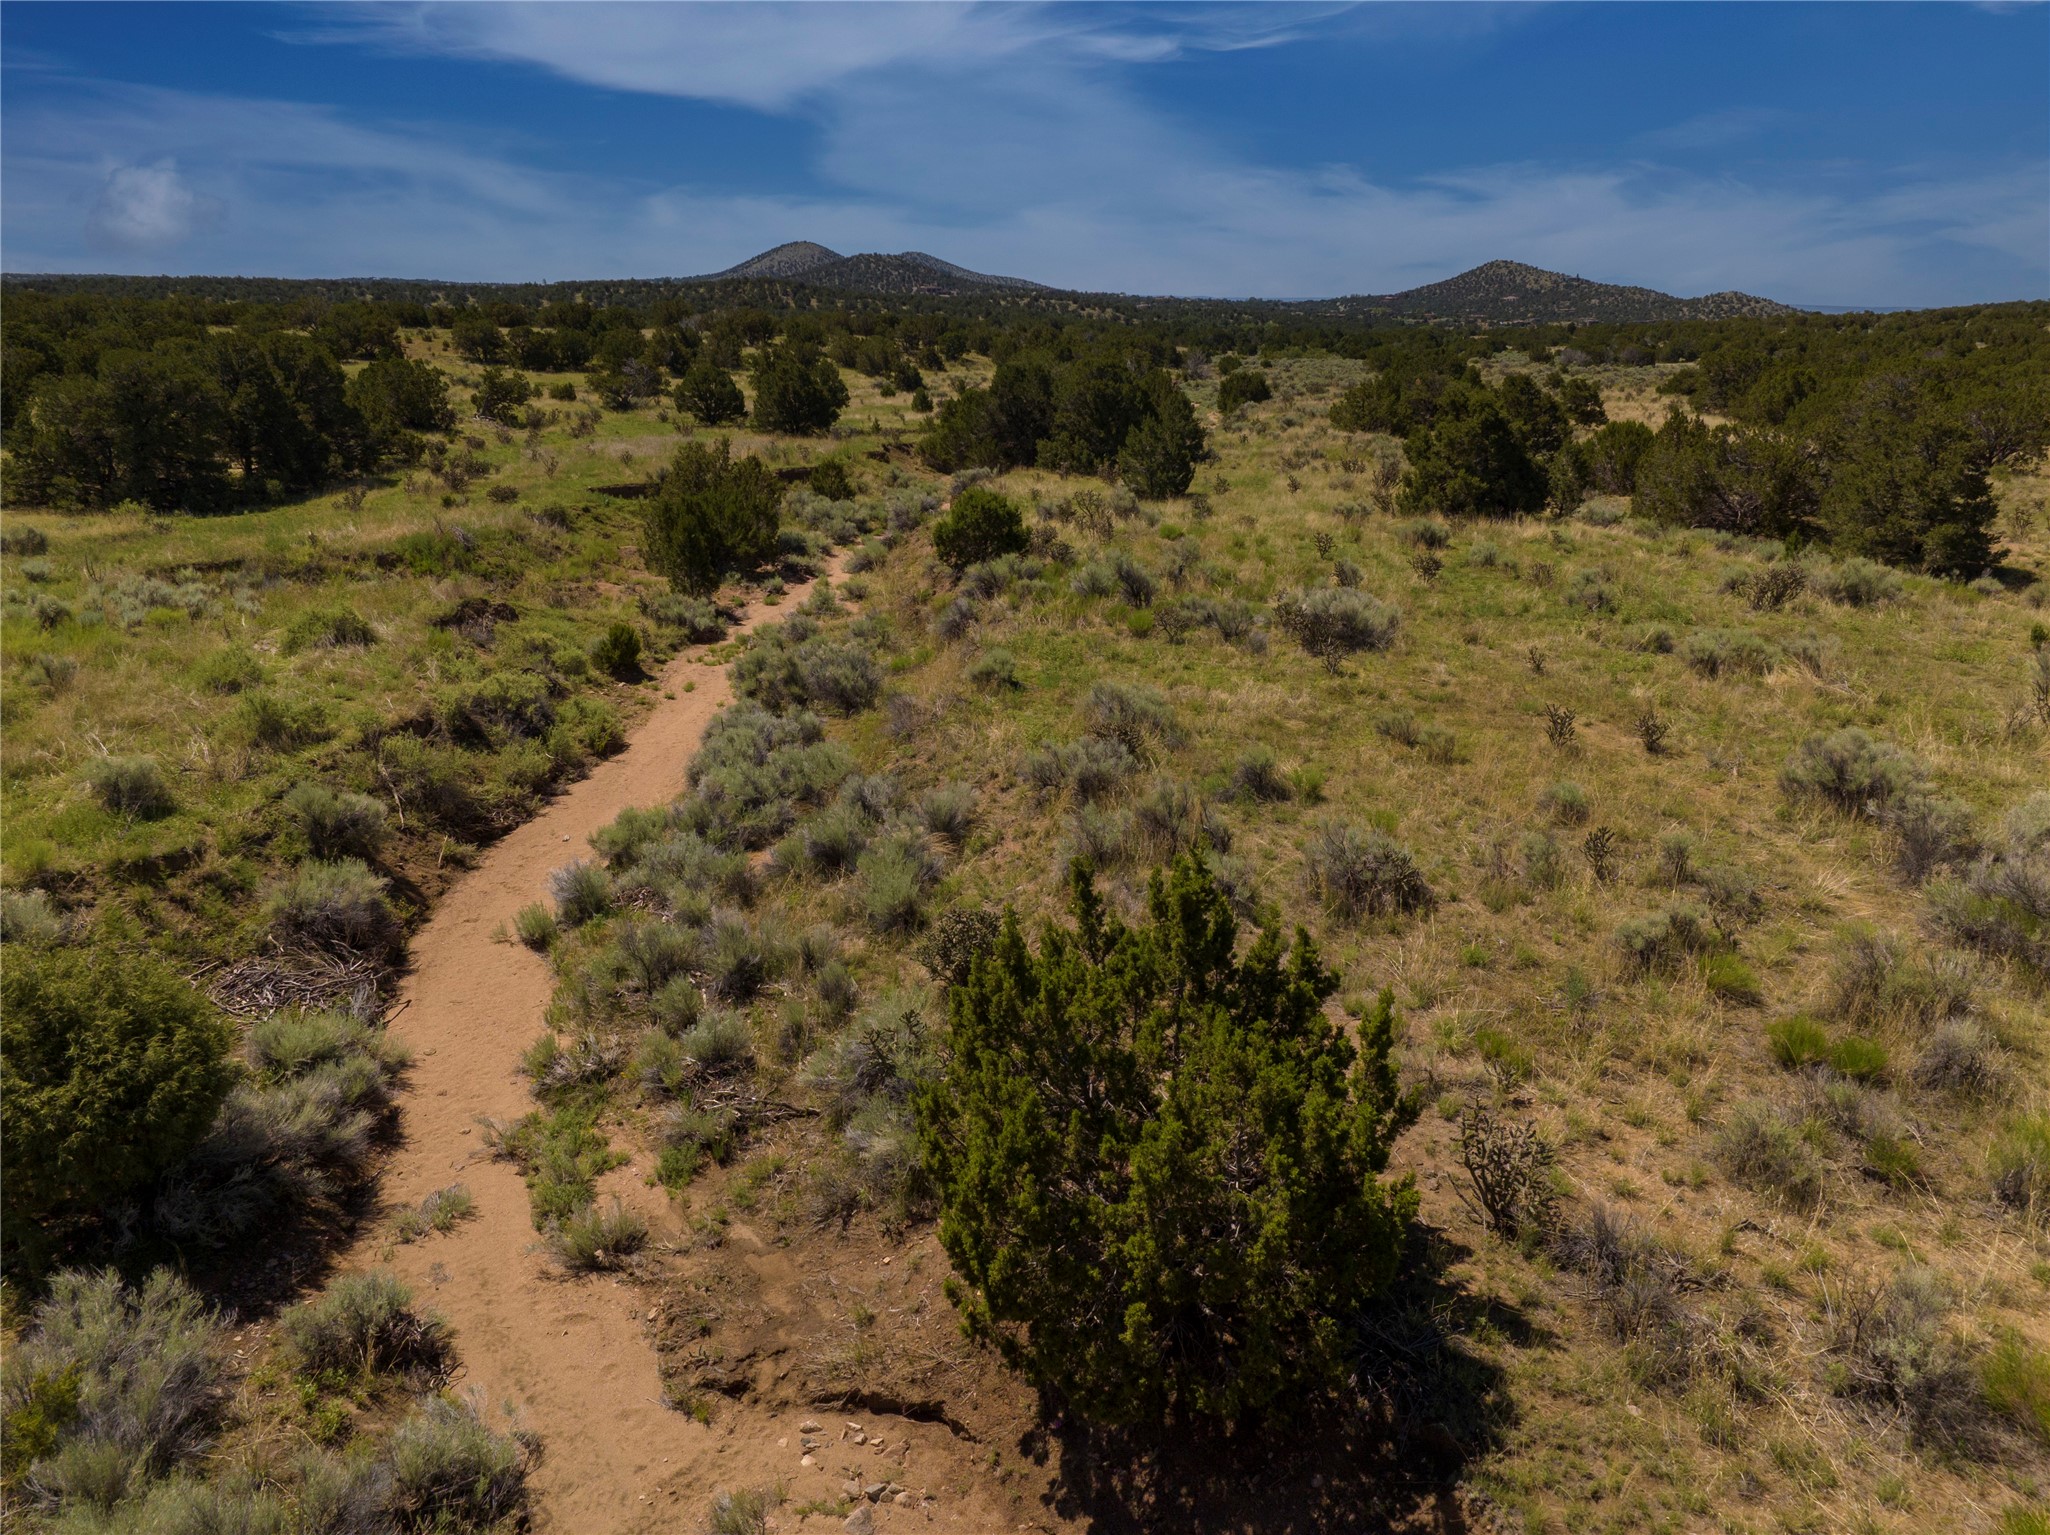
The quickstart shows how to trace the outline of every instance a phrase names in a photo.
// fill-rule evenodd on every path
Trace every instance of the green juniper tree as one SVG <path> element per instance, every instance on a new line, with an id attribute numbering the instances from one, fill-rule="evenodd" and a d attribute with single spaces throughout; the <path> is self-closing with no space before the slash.
<path id="1" fill-rule="evenodd" d="M 104 948 L 42 950 L 14 942 L 0 977 L 0 1104 L 3 1108 L 8 1170 L 0 1203 L 9 1248 L 35 1262 L 47 1252 L 65 1223 L 91 1216 L 165 1172 L 205 1134 L 234 1080 L 226 1023 L 203 995 L 161 961 Z"/>
<path id="2" fill-rule="evenodd" d="M 1266 372 L 1259 369 L 1240 369 L 1227 374 L 1220 384 L 1218 402 L 1220 411 L 1227 414 L 1243 405 L 1267 401 L 1272 398 L 1272 388 Z"/>
<path id="3" fill-rule="evenodd" d="M 1352 1039 L 1323 1007 L 1338 985 L 1305 932 L 1264 931 L 1241 956 L 1231 909 L 1202 863 L 1185 856 L 1149 882 L 1149 924 L 1130 929 L 1106 912 L 1086 863 L 1071 872 L 1073 928 L 1048 924 L 1035 954 L 1013 916 L 950 996 L 948 1068 L 916 1097 L 922 1157 L 940 1198 L 940 1236 L 959 1278 L 950 1290 L 969 1328 L 1083 1417 L 1112 1425 L 1202 1419 L 1234 1422 L 1283 1412 L 1343 1383 L 1348 1371 L 1347 1318 L 1392 1280 L 1417 1198 L 1408 1180 L 1383 1181 L 1392 1140 L 1415 1116 L 1391 1069 L 1392 1005 L 1385 995 Z"/>
<path id="4" fill-rule="evenodd" d="M 731 458 L 729 441 L 721 437 L 715 446 L 697 442 L 681 446 L 644 510 L 644 557 L 680 591 L 707 592 L 715 588 L 726 570 L 768 559 L 775 552 L 783 488 L 772 471 L 757 457 Z"/>
<path id="5" fill-rule="evenodd" d="M 834 363 L 807 345 L 786 341 L 783 345 L 762 349 L 754 366 L 755 396 L 753 415 L 755 425 L 765 431 L 815 435 L 830 430 L 849 398 L 847 387 Z"/>
<path id="6" fill-rule="evenodd" d="M 1029 536 L 1016 505 L 1008 497 L 976 485 L 957 494 L 948 513 L 935 524 L 933 534 L 935 553 L 956 570 L 1009 554 L 1022 553 L 1029 545 Z"/>
<path id="7" fill-rule="evenodd" d="M 701 352 L 674 388 L 673 401 L 678 409 L 688 412 L 704 425 L 716 426 L 740 419 L 745 414 L 746 404 L 742 392 L 729 373 L 707 354 Z"/>
<path id="8" fill-rule="evenodd" d="M 1453 416 L 1442 415 L 1432 426 L 1411 433 L 1404 448 L 1410 465 L 1401 492 L 1405 509 L 1421 513 L 1435 512 L 1458 516 L 1531 516 L 1543 508 L 1549 489 L 1546 469 L 1531 454 L 1513 422 L 1490 401 L 1483 400 Z"/>
<path id="9" fill-rule="evenodd" d="M 1120 472 L 1135 493 L 1148 499 L 1162 499 L 1184 494 L 1192 481 L 1196 464 L 1206 453 L 1205 437 L 1186 396 L 1167 373 L 1159 372 L 1148 382 L 1149 408 L 1147 415 L 1128 432 L 1118 457 Z"/>

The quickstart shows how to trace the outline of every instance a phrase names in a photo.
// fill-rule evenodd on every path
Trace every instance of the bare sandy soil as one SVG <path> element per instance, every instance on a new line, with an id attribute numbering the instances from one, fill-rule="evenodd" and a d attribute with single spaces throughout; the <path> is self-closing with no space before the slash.
<path id="1" fill-rule="evenodd" d="M 375 1229 L 356 1245 L 345 1268 L 387 1262 L 454 1326 L 464 1366 L 458 1387 L 475 1390 L 493 1412 L 510 1410 L 544 1447 L 533 1481 L 540 1529 L 580 1532 L 628 1531 L 675 1526 L 671 1494 L 712 1490 L 689 1486 L 682 1470 L 708 1452 L 711 1431 L 665 1405 L 654 1352 L 643 1330 L 645 1303 L 636 1287 L 608 1279 L 569 1281 L 554 1274 L 537 1247 L 523 1181 L 513 1164 L 490 1157 L 479 1120 L 516 1118 L 533 1106 L 518 1060 L 540 1030 L 554 982 L 545 958 L 498 937 L 521 907 L 543 898 L 550 873 L 587 852 L 587 838 L 629 806 L 662 804 L 683 790 L 684 770 L 714 715 L 732 696 L 725 670 L 690 650 L 671 661 L 661 680 L 666 694 L 623 750 L 485 853 L 479 865 L 448 891 L 414 941 L 393 1032 L 415 1055 L 402 1107 L 402 1143 L 384 1174 L 386 1205 L 399 1209 L 454 1181 L 469 1186 L 479 1213 L 447 1235 L 392 1249 Z M 632 1175 L 607 1184 L 641 1207 L 660 1233 L 676 1230 L 665 1200 Z"/>

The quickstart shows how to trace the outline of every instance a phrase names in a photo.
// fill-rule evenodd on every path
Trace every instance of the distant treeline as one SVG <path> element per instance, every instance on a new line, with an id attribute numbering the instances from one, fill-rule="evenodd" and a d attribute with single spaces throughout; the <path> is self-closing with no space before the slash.
<path id="1" fill-rule="evenodd" d="M 420 435 L 455 425 L 441 372 L 402 360 L 401 332 L 441 331 L 464 360 L 528 373 L 573 374 L 600 404 L 621 410 L 670 388 L 677 407 L 715 425 L 744 409 L 730 374 L 752 358 L 759 424 L 773 430 L 822 431 L 845 402 L 822 358 L 924 400 L 925 374 L 974 353 L 998 365 L 993 385 L 943 400 L 923 445 L 935 467 L 1037 463 L 1182 486 L 1202 442 L 1174 376 L 1205 377 L 1213 358 L 1322 354 L 1361 360 L 1370 371 L 1333 419 L 1409 439 L 1413 498 L 1434 494 L 1446 510 L 1532 511 L 1596 490 L 1632 490 L 1655 516 L 1798 540 L 1828 538 L 1903 564 L 1962 571 L 1988 558 L 1986 473 L 2040 453 L 2050 433 L 2050 303 L 2023 303 L 1890 315 L 1811 315 L 1468 331 L 1319 312 L 1319 304 L 1131 299 L 1008 291 L 969 298 L 878 297 L 759 282 L 500 285 L 204 279 L 8 278 L 0 363 L 0 416 L 13 498 L 93 508 L 131 499 L 161 510 L 205 511 L 274 498 L 421 453 Z M 1679 415 L 1652 447 L 1620 428 L 1596 435 L 1581 367 L 1656 364 Z M 1509 350 L 1556 370 L 1548 385 L 1488 391 L 1469 365 Z M 520 406 L 528 386 L 493 373 L 488 392 Z M 1734 423 L 1703 426 L 1685 407 Z"/>
<path id="2" fill-rule="evenodd" d="M 1979 573 L 1994 559 L 1992 471 L 2036 458 L 2050 442 L 2050 305 L 1895 316 L 1871 325 L 1819 319 L 1686 322 L 1662 341 L 1639 326 L 1585 327 L 1562 346 L 1525 334 L 1520 346 L 1551 373 L 1514 373 L 1492 387 L 1446 347 L 1414 344 L 1388 349 L 1378 369 L 1335 402 L 1330 419 L 1342 429 L 1402 436 L 1408 465 L 1402 495 L 1410 510 L 1510 516 L 1575 506 L 1591 492 L 1634 495 L 1638 512 L 1659 521 L 1804 544 L 1946 574 Z M 1660 386 L 1675 402 L 1662 427 L 1606 422 L 1599 394 L 1584 376 L 1564 370 L 1593 363 L 1642 364 L 1661 354 L 1690 364 L 1668 374 Z M 1702 412 L 1733 418 L 1712 425 Z"/>

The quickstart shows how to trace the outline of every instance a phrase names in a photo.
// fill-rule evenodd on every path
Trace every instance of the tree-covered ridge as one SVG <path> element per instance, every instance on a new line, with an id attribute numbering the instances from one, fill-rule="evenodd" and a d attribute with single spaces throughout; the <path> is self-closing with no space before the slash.
<path id="1" fill-rule="evenodd" d="M 454 306 L 447 295 L 327 302 L 311 290 L 292 303 L 117 296 L 80 286 L 60 293 L 15 283 L 5 341 L 4 420 L 10 489 L 27 502 L 198 511 L 272 501 L 387 464 L 416 464 L 456 417 L 439 374 L 404 357 L 402 335 L 435 335 L 486 372 L 469 403 L 477 417 L 515 426 L 541 417 L 520 371 L 583 372 L 587 393 L 613 411 L 662 394 L 709 426 L 748 415 L 764 431 L 824 433 L 847 402 L 840 370 L 859 372 L 927 410 L 926 375 L 979 352 L 995 362 L 993 379 L 938 402 L 920 449 L 937 469 L 1039 467 L 1121 477 L 1146 496 L 1181 494 L 1209 449 L 1183 387 L 1240 355 L 1326 351 L 1363 360 L 1371 371 L 1334 407 L 1333 424 L 1408 439 L 1405 497 L 1416 510 L 1509 515 L 1574 505 L 1589 491 L 1633 493 L 1645 467 L 1644 509 L 1661 520 L 1833 544 L 1850 553 L 1947 573 L 1974 574 L 1993 559 L 1986 474 L 2040 452 L 2050 430 L 2050 337 L 2037 304 L 1882 317 L 1800 317 L 1533 328 L 1515 333 L 1345 327 L 1249 334 L 1261 306 L 1242 306 L 1230 328 L 1185 315 L 1053 314 L 985 305 L 788 311 L 722 302 L 734 285 L 601 306 L 556 290 L 539 304 L 508 297 Z M 1592 384 L 1569 369 L 1683 363 L 1660 387 L 1728 424 L 1678 416 L 1648 445 L 1635 424 L 1602 430 Z M 1541 382 L 1516 373 L 1491 389 L 1472 368 L 1513 347 L 1556 370 Z M 1258 400 L 1258 373 L 1239 374 L 1218 394 L 1225 412 Z M 753 383 L 751 404 L 732 377 L 745 365 Z"/>

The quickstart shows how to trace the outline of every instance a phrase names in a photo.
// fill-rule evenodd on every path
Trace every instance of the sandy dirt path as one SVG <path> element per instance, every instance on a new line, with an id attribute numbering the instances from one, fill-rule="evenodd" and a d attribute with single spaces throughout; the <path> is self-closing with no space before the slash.
<path id="1" fill-rule="evenodd" d="M 393 1033 L 415 1056 L 401 1104 L 402 1143 L 385 1173 L 381 1192 L 387 1209 L 399 1209 L 452 1182 L 468 1185 L 478 1214 L 447 1234 L 394 1248 L 374 1229 L 358 1242 L 343 1267 L 389 1266 L 452 1323 L 462 1364 L 457 1388 L 477 1390 L 493 1414 L 508 1406 L 542 1441 L 542 1457 L 531 1479 L 536 1530 L 590 1535 L 673 1527 L 699 1489 L 679 1486 L 686 1462 L 701 1461 L 707 1430 L 663 1404 L 656 1357 L 642 1330 L 640 1291 L 605 1279 L 571 1281 L 553 1275 L 537 1247 L 524 1184 L 512 1164 L 488 1156 L 478 1119 L 513 1119 L 534 1106 L 518 1060 L 541 1031 L 553 980 L 546 960 L 515 943 L 493 940 L 521 907 L 544 898 L 549 874 L 588 852 L 587 838 L 627 807 L 665 803 L 683 790 L 685 768 L 716 712 L 732 695 L 725 667 L 705 666 L 695 648 L 671 660 L 660 681 L 666 693 L 622 750 L 484 853 L 479 864 L 449 890 L 413 941 Z M 740 629 L 789 613 L 808 588 L 794 585 L 780 608 L 756 609 Z M 636 1199 L 650 1215 L 663 1215 L 659 1195 Z M 607 1186 L 639 1186 L 637 1176 Z"/>

